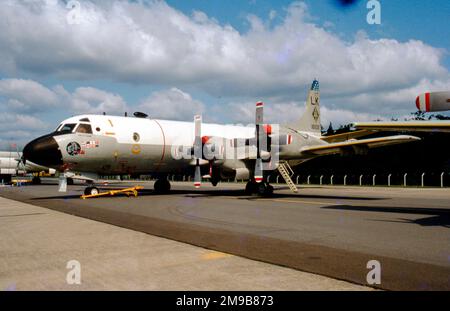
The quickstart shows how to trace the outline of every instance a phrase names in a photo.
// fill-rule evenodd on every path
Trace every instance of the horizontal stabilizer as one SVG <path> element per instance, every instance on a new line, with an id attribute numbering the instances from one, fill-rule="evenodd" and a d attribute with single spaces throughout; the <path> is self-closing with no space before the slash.
<path id="1" fill-rule="evenodd" d="M 374 133 L 374 131 L 372 130 L 358 130 L 360 131 L 355 131 L 338 134 L 325 136 L 322 136 L 321 139 L 329 143 L 340 142 L 346 141 L 351 139 L 355 139 L 369 135 Z"/>

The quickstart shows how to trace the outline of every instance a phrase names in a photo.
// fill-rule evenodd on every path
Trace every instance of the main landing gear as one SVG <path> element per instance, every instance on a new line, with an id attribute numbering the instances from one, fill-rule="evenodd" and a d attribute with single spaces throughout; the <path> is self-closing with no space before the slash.
<path id="1" fill-rule="evenodd" d="M 271 196 L 273 193 L 274 187 L 269 184 L 266 182 L 256 183 L 253 179 L 246 184 L 245 192 L 250 195 L 255 194 L 259 195 L 260 196 Z"/>
<path id="2" fill-rule="evenodd" d="M 154 191 L 157 193 L 162 194 L 167 193 L 170 191 L 171 187 L 170 182 L 166 179 L 158 179 L 154 184 Z"/>

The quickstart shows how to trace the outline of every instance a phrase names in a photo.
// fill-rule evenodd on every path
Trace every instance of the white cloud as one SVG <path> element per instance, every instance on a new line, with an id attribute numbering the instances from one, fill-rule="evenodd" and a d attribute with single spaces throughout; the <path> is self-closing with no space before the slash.
<path id="1" fill-rule="evenodd" d="M 48 125 L 40 119 L 36 117 L 28 115 L 4 112 L 0 114 L 0 150 L 9 150 L 10 144 L 14 143 L 18 145 L 19 149 L 25 145 L 25 143 L 36 137 L 36 133 L 43 133 L 49 131 L 50 129 Z"/>
<path id="2" fill-rule="evenodd" d="M 114 94 L 101 90 L 91 87 L 79 87 L 71 94 L 66 95 L 72 111 L 76 113 L 97 113 L 97 114 L 105 112 L 111 114 L 122 114 L 128 109 L 126 103 L 120 95 Z"/>
<path id="3" fill-rule="evenodd" d="M 37 82 L 31 80 L 15 79 L 0 79 L 0 103 L 2 98 L 7 98 L 6 103 L 3 104 L 8 108 L 14 111 L 31 112 L 42 111 L 57 105 L 58 99 L 54 92 L 46 87 Z"/>
<path id="4" fill-rule="evenodd" d="M 163 118 L 177 120 L 191 120 L 195 114 L 201 114 L 204 110 L 204 106 L 200 101 L 193 99 L 191 95 L 177 88 L 171 88 L 171 89 L 153 92 L 148 98 L 144 99 L 138 107 L 138 109 L 146 113 L 155 118 Z"/>
<path id="5" fill-rule="evenodd" d="M 39 130 L 46 129 L 47 125 L 39 119 L 35 117 L 27 115 L 19 114 L 6 113 L 2 113 L 0 116 L 0 132 L 4 132 L 14 130 Z"/>
<path id="6" fill-rule="evenodd" d="M 223 25 L 203 12 L 195 11 L 190 17 L 160 1 L 81 2 L 80 24 L 67 24 L 67 10 L 63 1 L 47 0 L 4 0 L 0 12 L 0 75 L 9 77 L 26 76 L 39 80 L 46 76 L 53 79 L 86 81 L 86 86 L 68 92 L 62 85 L 49 88 L 33 80 L 8 79 L 0 80 L 0 109 L 14 115 L 33 114 L 54 109 L 64 109 L 73 113 L 102 113 L 121 114 L 130 108 L 121 95 L 89 87 L 89 80 L 138 84 L 154 84 L 160 89 L 139 102 L 138 108 L 153 117 L 173 119 L 190 120 L 195 113 L 203 113 L 205 120 L 220 122 L 240 122 L 246 124 L 254 121 L 254 101 L 263 100 L 266 104 L 266 119 L 272 122 L 295 122 L 302 113 L 307 88 L 314 77 L 320 78 L 322 94 L 322 122 L 325 126 L 331 121 L 337 124 L 403 115 L 415 110 L 414 99 L 420 92 L 450 89 L 450 74 L 443 64 L 444 51 L 416 40 L 402 42 L 392 39 L 371 39 L 363 32 L 358 32 L 353 39 L 344 40 L 333 31 L 333 25 L 325 22 L 323 27 L 315 24 L 305 4 L 297 2 L 288 7 L 285 13 L 272 11 L 265 21 L 253 15 L 247 16 L 251 28 L 245 33 L 240 33 L 229 25 Z M 204 103 L 194 98 L 201 93 L 221 98 L 221 103 Z M 191 97 L 184 89 L 194 90 Z"/>
<path id="7" fill-rule="evenodd" d="M 161 1 L 99 3 L 81 2 L 80 25 L 69 25 L 66 20 L 68 11 L 62 2 L 56 6 L 9 0 L 2 7 L 0 14 L 0 72 L 13 73 L 21 72 L 50 75 L 62 78 L 95 79 L 109 79 L 134 83 L 156 83 L 181 87 L 185 84 L 195 85 L 200 90 L 214 95 L 241 96 L 285 96 L 291 100 L 296 97 L 299 89 L 317 76 L 326 86 L 325 94 L 332 96 L 348 96 L 368 92 L 392 91 L 417 86 L 422 80 L 437 81 L 448 79 L 450 73 L 441 65 L 444 51 L 414 40 L 402 42 L 391 39 L 370 40 L 364 33 L 360 33 L 352 40 L 344 41 L 333 32 L 312 23 L 306 5 L 296 2 L 289 6 L 285 16 L 278 16 L 281 22 L 275 26 L 254 16 L 248 16 L 251 27 L 247 33 L 241 34 L 229 25 L 222 25 L 202 12 L 195 11 L 192 16 L 187 16 Z"/>
<path id="8" fill-rule="evenodd" d="M 9 79 L 2 79 L 0 82 L 0 148 L 6 148 L 11 141 L 17 143 L 21 146 L 32 139 L 51 130 L 50 123 L 54 123 L 59 120 L 52 120 L 48 123 L 42 120 L 49 114 L 54 116 L 55 111 L 62 111 L 66 117 L 68 113 L 100 113 L 105 112 L 111 114 L 123 114 L 128 108 L 125 102 L 121 96 L 91 87 L 82 87 L 78 88 L 72 93 L 68 92 L 63 86 L 58 85 L 50 89 L 35 81 L 31 80 Z"/>

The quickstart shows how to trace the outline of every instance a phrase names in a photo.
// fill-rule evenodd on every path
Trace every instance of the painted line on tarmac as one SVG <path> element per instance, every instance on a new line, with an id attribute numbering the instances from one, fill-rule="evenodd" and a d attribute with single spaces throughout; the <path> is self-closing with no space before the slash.
<path id="1" fill-rule="evenodd" d="M 342 204 L 338 204 L 329 202 L 309 201 L 297 200 L 293 200 L 275 199 L 261 199 L 259 200 L 266 201 L 270 201 L 286 203 L 303 203 L 307 204 L 324 205 L 331 205 L 335 206 L 340 205 Z"/>

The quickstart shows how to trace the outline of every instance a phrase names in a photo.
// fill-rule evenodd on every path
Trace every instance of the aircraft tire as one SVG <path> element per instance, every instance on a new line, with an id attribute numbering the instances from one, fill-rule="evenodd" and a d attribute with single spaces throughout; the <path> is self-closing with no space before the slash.
<path id="1" fill-rule="evenodd" d="M 36 176 L 35 175 L 32 179 L 32 184 L 35 185 L 39 185 L 41 184 L 41 180 L 40 177 Z"/>
<path id="2" fill-rule="evenodd" d="M 87 187 L 86 189 L 85 187 L 84 194 L 87 195 L 95 195 L 99 193 L 99 189 L 95 187 Z"/>
<path id="3" fill-rule="evenodd" d="M 270 185 L 265 183 L 262 183 L 255 185 L 256 187 L 255 191 L 258 196 L 269 197 L 273 195 L 273 190 L 274 190 L 273 186 Z"/>
<path id="4" fill-rule="evenodd" d="M 266 196 L 272 196 L 273 194 L 274 189 L 273 186 L 272 186 L 268 184 L 266 186 L 266 190 L 264 194 Z"/>
<path id="5" fill-rule="evenodd" d="M 249 195 L 251 195 L 256 192 L 256 187 L 254 186 L 256 186 L 254 182 L 250 181 L 248 181 L 245 188 L 245 193 Z"/>
<path id="6" fill-rule="evenodd" d="M 263 196 L 266 194 L 267 190 L 267 186 L 264 183 L 260 183 L 256 185 L 256 192 L 258 195 Z"/>
<path id="7" fill-rule="evenodd" d="M 157 179 L 154 185 L 154 191 L 157 193 L 167 193 L 170 191 L 171 187 L 170 183 L 168 180 L 164 179 Z"/>

